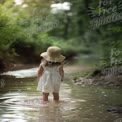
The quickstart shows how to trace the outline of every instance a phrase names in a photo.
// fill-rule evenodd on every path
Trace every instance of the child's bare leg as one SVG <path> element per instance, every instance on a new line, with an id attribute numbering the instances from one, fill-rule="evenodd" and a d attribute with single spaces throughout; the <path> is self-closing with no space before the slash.
<path id="1" fill-rule="evenodd" d="M 59 100 L 59 93 L 54 92 L 53 95 L 53 97 L 54 101 L 58 102 Z"/>
<path id="2" fill-rule="evenodd" d="M 49 93 L 43 93 L 42 100 L 44 101 L 48 101 L 48 99 Z"/>

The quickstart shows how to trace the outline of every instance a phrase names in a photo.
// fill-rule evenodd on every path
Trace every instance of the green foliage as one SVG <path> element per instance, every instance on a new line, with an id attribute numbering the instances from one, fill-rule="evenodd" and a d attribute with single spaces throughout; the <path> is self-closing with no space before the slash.
<path id="1" fill-rule="evenodd" d="M 1 16 L 0 14 L 0 60 L 1 60 L 5 59 L 3 60 L 8 61 L 11 59 L 11 55 L 12 57 L 15 53 L 13 48 L 11 48 L 12 41 L 13 42 L 14 42 L 16 38 L 15 34 L 16 36 L 16 31 L 17 31 L 16 27 L 14 27 L 8 24 L 8 18 L 5 16 Z"/>
<path id="2" fill-rule="evenodd" d="M 90 20 L 93 18 L 89 16 L 87 12 L 89 7 L 94 7 L 98 5 L 99 2 L 86 0 L 87 1 L 79 0 L 76 1 L 72 0 L 68 0 L 71 4 L 71 9 L 66 11 L 62 10 L 55 14 L 50 13 L 50 9 L 51 1 L 47 1 L 41 0 L 43 1 L 28 0 L 24 0 L 24 3 L 21 5 L 15 5 L 14 0 L 7 0 L 0 3 L 0 59 L 0 63 L 7 63 L 12 60 L 14 56 L 19 56 L 25 58 L 31 62 L 40 60 L 39 57 L 40 53 L 44 52 L 50 46 L 55 45 L 61 47 L 64 55 L 69 58 L 76 55 L 83 54 L 89 55 L 94 54 L 102 57 L 100 67 L 105 67 L 110 66 L 110 52 L 112 48 L 116 48 L 120 50 L 122 49 L 121 37 L 122 29 L 120 28 L 122 25 L 121 23 L 117 22 L 112 23 L 101 26 L 98 28 L 93 30 L 90 25 Z M 50 24 L 54 22 L 58 22 L 57 27 L 49 30 L 43 29 L 41 31 L 37 31 L 37 28 L 43 26 L 43 28 L 46 24 Z M 112 4 L 115 5 L 119 2 L 118 0 Z M 93 10 L 97 15 L 98 9 Z M 23 8 L 23 5 L 27 5 L 28 7 Z"/>

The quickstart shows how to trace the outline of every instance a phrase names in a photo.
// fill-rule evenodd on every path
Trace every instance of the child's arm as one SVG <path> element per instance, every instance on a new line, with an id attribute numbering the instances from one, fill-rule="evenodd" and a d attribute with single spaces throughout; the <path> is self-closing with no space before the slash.
<path id="1" fill-rule="evenodd" d="M 39 80 L 39 79 L 43 73 L 43 70 L 42 63 L 41 63 L 38 70 L 37 76 L 38 80 Z"/>
<path id="2" fill-rule="evenodd" d="M 64 78 L 64 74 L 63 65 L 63 63 L 59 69 L 59 72 L 61 76 L 61 80 L 63 83 Z"/>

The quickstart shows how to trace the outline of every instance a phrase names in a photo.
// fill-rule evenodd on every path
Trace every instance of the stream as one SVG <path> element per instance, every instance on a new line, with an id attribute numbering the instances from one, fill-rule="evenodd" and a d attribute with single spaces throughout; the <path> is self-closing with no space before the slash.
<path id="1" fill-rule="evenodd" d="M 22 70 L 12 71 L 7 72 L 0 76 L 1 77 L 0 82 L 0 122 L 122 122 L 122 115 L 121 110 L 119 111 L 120 108 L 122 108 L 122 90 L 118 88 L 107 87 L 99 86 L 86 86 L 74 85 L 72 81 L 72 78 L 77 74 L 86 70 L 90 68 L 90 66 L 85 66 L 84 64 L 81 69 L 81 64 L 71 64 L 73 65 L 68 65 L 64 68 L 65 74 L 65 79 L 63 83 L 61 84 L 60 97 L 60 103 L 54 103 L 52 99 L 53 99 L 52 95 L 50 93 L 49 99 L 49 103 L 45 104 L 46 105 L 41 104 L 41 97 L 42 93 L 36 91 L 37 83 L 36 75 L 37 69 L 37 67 Z"/>

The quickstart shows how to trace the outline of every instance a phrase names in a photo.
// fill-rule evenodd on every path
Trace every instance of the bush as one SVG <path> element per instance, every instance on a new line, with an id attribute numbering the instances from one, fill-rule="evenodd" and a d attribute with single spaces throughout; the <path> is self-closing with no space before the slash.
<path id="1" fill-rule="evenodd" d="M 0 66 L 2 67 L 6 67 L 6 65 L 10 63 L 15 55 L 16 54 L 14 48 L 11 48 L 11 44 L 16 40 L 17 27 L 16 26 L 12 26 L 10 24 L 9 26 L 8 19 L 6 16 L 0 15 Z"/>

